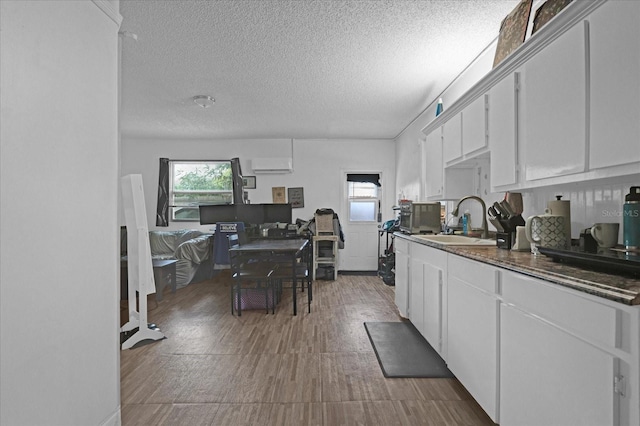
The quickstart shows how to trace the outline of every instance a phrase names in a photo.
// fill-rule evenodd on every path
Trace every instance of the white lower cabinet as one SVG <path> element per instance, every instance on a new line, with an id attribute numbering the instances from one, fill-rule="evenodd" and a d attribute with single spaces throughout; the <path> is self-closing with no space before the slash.
<path id="1" fill-rule="evenodd" d="M 454 255 L 449 255 L 447 291 L 448 308 L 447 333 L 447 363 L 449 368 L 495 423 L 499 421 L 498 402 L 498 340 L 499 324 L 498 309 L 499 303 L 495 293 L 497 286 L 497 269 L 492 267 Z"/>
<path id="2" fill-rule="evenodd" d="M 394 242 L 395 248 L 395 302 L 401 316 L 406 318 L 408 317 L 409 303 L 409 242 L 401 238 L 395 238 Z"/>
<path id="3" fill-rule="evenodd" d="M 501 305 L 501 372 L 500 389 L 501 423 L 505 425 L 557 425 L 561 426 L 576 425 L 592 425 L 597 426 L 614 424 L 616 399 L 613 389 L 613 384 L 618 360 L 613 356 L 581 340 L 542 320 L 510 306 Z"/>
<path id="4" fill-rule="evenodd" d="M 444 347 L 443 322 L 443 288 L 447 266 L 447 254 L 443 251 L 418 244 L 414 244 L 411 249 L 410 272 L 411 277 L 410 294 L 410 319 L 413 324 L 434 349 L 442 356 Z"/>
<path id="5" fill-rule="evenodd" d="M 630 306 L 464 257 L 401 238 L 396 238 L 396 302 L 402 314 L 402 304 L 406 303 L 405 313 L 420 332 L 441 355 L 457 378 L 494 422 L 507 426 L 544 425 L 640 425 L 640 306 Z"/>
<path id="6" fill-rule="evenodd" d="M 545 281 L 506 271 L 502 280 L 502 302 L 500 310 L 500 423 L 504 425 L 640 425 L 638 415 L 639 402 L 638 393 L 638 307 L 622 305 L 584 293 L 554 285 Z"/>

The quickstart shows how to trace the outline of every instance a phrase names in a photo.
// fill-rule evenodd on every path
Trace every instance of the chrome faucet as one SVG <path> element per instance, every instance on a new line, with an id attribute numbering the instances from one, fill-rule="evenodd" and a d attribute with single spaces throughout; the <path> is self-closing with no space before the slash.
<path id="1" fill-rule="evenodd" d="M 457 201 L 456 205 L 454 209 L 451 214 L 457 217 L 459 213 L 460 204 L 464 201 L 469 199 L 473 199 L 479 201 L 482 207 L 482 226 L 483 230 L 481 238 L 486 239 L 488 238 L 488 225 L 486 215 L 486 205 L 484 201 L 478 196 L 470 195 L 471 196 L 466 196 Z"/>

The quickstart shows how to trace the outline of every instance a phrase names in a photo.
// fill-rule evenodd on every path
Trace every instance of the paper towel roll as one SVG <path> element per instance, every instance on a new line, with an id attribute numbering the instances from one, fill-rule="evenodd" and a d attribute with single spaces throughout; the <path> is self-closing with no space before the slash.
<path id="1" fill-rule="evenodd" d="M 530 243 L 527 238 L 524 226 L 517 226 L 515 234 L 515 240 L 514 244 L 512 248 L 513 251 L 529 251 L 531 247 Z"/>

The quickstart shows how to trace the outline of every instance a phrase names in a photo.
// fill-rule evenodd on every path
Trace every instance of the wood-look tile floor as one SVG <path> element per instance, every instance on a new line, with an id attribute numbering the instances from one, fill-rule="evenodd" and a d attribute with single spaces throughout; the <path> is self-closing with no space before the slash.
<path id="1" fill-rule="evenodd" d="M 494 424 L 456 379 L 385 379 L 363 326 L 364 321 L 400 321 L 394 302 L 394 287 L 386 286 L 379 277 L 340 275 L 337 281 L 315 281 L 311 314 L 306 311 L 306 294 L 299 293 L 299 309 L 297 317 L 292 315 L 291 289 L 287 290 L 274 315 L 259 311 L 243 311 L 241 318 L 230 313 L 230 276 L 224 272 L 212 280 L 190 285 L 174 293 L 164 292 L 164 300 L 156 304 L 152 295 L 149 299 L 149 321 L 157 324 L 168 339 L 121 352 L 121 396 L 123 425 L 373 425 L 490 425 Z"/>

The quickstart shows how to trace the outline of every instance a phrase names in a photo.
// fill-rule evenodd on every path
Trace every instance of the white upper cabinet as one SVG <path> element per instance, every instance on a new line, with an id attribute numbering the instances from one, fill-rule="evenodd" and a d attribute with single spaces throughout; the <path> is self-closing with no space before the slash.
<path id="1" fill-rule="evenodd" d="M 426 193 L 425 194 L 427 198 L 442 197 L 443 193 L 443 169 L 442 132 L 442 128 L 438 127 L 426 136 L 426 141 L 424 142 L 425 160 Z"/>
<path id="2" fill-rule="evenodd" d="M 491 183 L 492 187 L 516 184 L 518 167 L 517 148 L 518 141 L 517 134 L 517 92 L 516 88 L 518 73 L 512 73 L 491 88 L 489 95 L 488 121 L 489 135 L 490 163 Z"/>
<path id="3" fill-rule="evenodd" d="M 458 163 L 459 161 L 475 157 L 485 151 L 488 145 L 487 140 L 486 96 L 482 95 L 474 100 L 461 111 L 455 114 L 444 123 L 443 128 L 443 155 L 445 166 Z"/>
<path id="4" fill-rule="evenodd" d="M 443 144 L 443 132 L 442 127 L 438 127 L 428 134 L 424 143 L 425 191 L 425 196 L 428 200 L 435 201 L 454 199 L 458 199 L 465 195 L 474 194 L 475 188 L 474 169 L 467 167 L 451 167 L 445 168 L 443 162 Z"/>
<path id="5" fill-rule="evenodd" d="M 465 156 L 481 150 L 487 147 L 487 118 L 486 113 L 488 96 L 484 95 L 479 97 L 475 100 L 462 111 L 462 154 Z"/>
<path id="6" fill-rule="evenodd" d="M 462 155 L 462 113 L 457 113 L 447 121 L 445 123 L 443 127 L 443 156 L 445 163 L 449 163 L 461 157 Z"/>
<path id="7" fill-rule="evenodd" d="M 448 199 L 456 185 L 450 185 L 447 170 L 468 166 L 469 160 L 481 158 L 489 149 L 492 191 L 516 190 L 625 176 L 637 176 L 640 172 L 640 16 L 640 1 L 609 1 L 574 1 L 458 100 L 446 111 L 423 129 L 426 134 L 443 127 L 443 185 L 441 199 Z"/>
<path id="8" fill-rule="evenodd" d="M 590 139 L 589 164 L 591 169 L 595 169 L 626 164 L 640 161 L 640 24 L 640 1 L 617 1 L 608 2 L 593 12 L 588 19 L 590 26 L 590 70 L 591 74 L 590 121 Z"/>
<path id="9" fill-rule="evenodd" d="M 525 175 L 527 181 L 585 172 L 586 142 L 586 68 L 585 36 L 586 25 L 582 23 L 576 25 L 560 36 L 525 63 L 522 82 L 522 118 L 519 122 L 522 126 Z"/>

